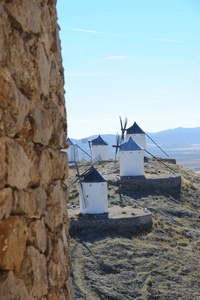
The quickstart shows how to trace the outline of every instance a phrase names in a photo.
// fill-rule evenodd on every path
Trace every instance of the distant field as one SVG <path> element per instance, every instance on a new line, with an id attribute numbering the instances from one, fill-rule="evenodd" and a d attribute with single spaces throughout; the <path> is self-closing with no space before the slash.
<path id="1" fill-rule="evenodd" d="M 177 163 L 188 169 L 196 171 L 200 171 L 200 158 L 194 159 L 190 158 L 192 159 L 176 159 Z"/>
<path id="2" fill-rule="evenodd" d="M 194 144 L 193 146 L 187 147 L 178 148 L 168 149 L 166 151 L 168 155 L 172 158 L 176 159 L 177 163 L 182 166 L 190 170 L 199 171 L 200 171 L 200 152 L 199 147 L 196 147 L 195 149 Z M 156 153 L 155 156 L 159 156 L 159 153 Z"/>
<path id="3" fill-rule="evenodd" d="M 189 147 L 187 148 L 182 148 L 176 149 L 176 151 L 175 152 L 173 148 L 173 152 L 171 148 L 168 152 L 169 156 L 176 159 L 177 163 L 188 169 L 196 171 L 200 171 L 200 153 L 199 149 L 193 149 Z"/>

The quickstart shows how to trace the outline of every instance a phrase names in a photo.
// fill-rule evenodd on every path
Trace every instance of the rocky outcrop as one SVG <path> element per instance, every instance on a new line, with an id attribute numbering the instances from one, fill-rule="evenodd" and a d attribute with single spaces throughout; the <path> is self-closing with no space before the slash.
<path id="1" fill-rule="evenodd" d="M 55 0 L 17 0 L 13 1 L 1 0 L 0 5 L 0 270 L 0 299 L 70 299 L 69 260 L 68 248 L 69 244 L 69 222 L 67 214 L 67 188 L 64 183 L 67 175 L 68 164 L 67 155 L 60 150 L 66 147 L 66 135 L 67 127 L 63 85 L 64 85 L 63 71 Z"/>

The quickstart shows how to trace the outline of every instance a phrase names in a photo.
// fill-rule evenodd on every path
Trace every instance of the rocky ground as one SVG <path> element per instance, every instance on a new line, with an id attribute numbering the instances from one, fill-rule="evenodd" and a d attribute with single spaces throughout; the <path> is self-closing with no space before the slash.
<path id="1" fill-rule="evenodd" d="M 127 207 L 131 205 L 135 207 L 146 207 L 153 213 L 153 227 L 151 231 L 138 236 L 124 235 L 93 234 L 72 238 L 70 247 L 72 268 L 71 275 L 73 286 L 73 299 L 85 299 L 89 300 L 102 299 L 135 299 L 139 300 L 154 299 L 169 300 L 173 299 L 188 300 L 200 300 L 200 179 L 200 175 L 179 166 L 166 162 L 164 164 L 154 159 L 150 159 L 145 165 L 145 176 L 149 178 L 166 177 L 170 175 L 181 175 L 182 179 L 180 193 L 174 197 L 166 191 L 162 194 L 153 190 L 143 192 L 132 189 L 120 188 L 112 184 L 108 184 L 109 207 L 120 206 Z M 119 163 L 111 160 L 94 166 L 108 179 L 119 177 Z M 70 198 L 69 207 L 73 204 L 78 205 L 78 193 L 76 184 L 70 187 Z M 72 165 L 69 170 L 69 182 L 74 180 L 75 170 Z M 88 166 L 81 163 L 80 172 L 86 170 Z"/>

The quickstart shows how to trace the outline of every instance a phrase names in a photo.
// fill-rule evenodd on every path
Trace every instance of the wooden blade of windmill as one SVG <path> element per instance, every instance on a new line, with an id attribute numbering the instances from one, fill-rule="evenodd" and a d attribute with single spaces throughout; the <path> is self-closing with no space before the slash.
<path id="1" fill-rule="evenodd" d="M 87 208 L 89 205 L 87 197 L 83 186 L 82 180 L 79 178 L 79 182 L 80 190 L 79 192 L 81 192 L 82 197 L 80 197 L 80 200 L 82 200 L 82 205 L 83 209 Z"/>
<path id="2" fill-rule="evenodd" d="M 87 208 L 89 205 L 85 192 L 83 186 L 80 173 L 79 170 L 77 162 L 75 160 L 75 165 L 77 172 L 78 182 L 79 180 L 80 191 L 78 192 L 81 192 L 82 197 L 80 197 L 80 199 L 82 202 L 83 209 Z"/>
<path id="3" fill-rule="evenodd" d="M 102 161 L 102 157 L 99 153 L 98 157 L 97 155 L 92 162 L 92 166 L 93 165 L 100 161 L 101 159 Z"/>
<path id="4" fill-rule="evenodd" d="M 116 144 L 115 148 L 116 146 L 115 155 L 115 161 L 116 159 L 117 153 L 120 146 L 120 137 L 118 133 L 117 132 L 116 139 Z"/>
<path id="5" fill-rule="evenodd" d="M 123 130 L 123 126 L 121 116 L 119 116 L 120 121 L 121 131 Z"/>
<path id="6" fill-rule="evenodd" d="M 125 133 L 126 129 L 128 121 L 127 117 L 125 117 L 123 130 L 124 130 Z"/>
<path id="7" fill-rule="evenodd" d="M 121 116 L 119 117 L 120 119 L 120 123 L 122 136 L 122 139 L 124 139 L 124 131 L 122 121 Z"/>
<path id="8" fill-rule="evenodd" d="M 122 124 L 122 120 L 120 116 L 120 121 L 122 136 L 122 140 L 124 140 L 124 135 L 126 130 L 127 122 L 127 120 L 128 122 L 127 117 L 125 117 L 124 122 L 124 124 Z"/>

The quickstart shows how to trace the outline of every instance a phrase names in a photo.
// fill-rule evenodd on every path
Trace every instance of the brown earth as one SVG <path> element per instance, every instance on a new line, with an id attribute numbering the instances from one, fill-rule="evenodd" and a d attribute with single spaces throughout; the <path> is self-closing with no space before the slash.
<path id="1" fill-rule="evenodd" d="M 120 188 L 109 183 L 108 192 L 109 210 L 116 206 L 126 207 L 131 206 L 137 208 L 146 207 L 153 213 L 153 227 L 151 231 L 137 236 L 133 236 L 127 233 L 123 235 L 94 234 L 85 235 L 71 240 L 71 261 L 72 265 L 71 276 L 73 284 L 73 299 L 85 299 L 89 300 L 102 299 L 135 299 L 139 300 L 152 299 L 170 300 L 175 299 L 200 300 L 200 294 L 200 180 L 200 175 L 186 169 L 180 166 L 169 163 L 162 163 L 151 158 L 145 165 L 145 176 L 149 178 L 154 177 L 167 177 L 172 173 L 176 176 L 181 175 L 182 179 L 180 192 L 174 197 L 166 191 L 162 193 L 151 190 L 143 192 L 142 190 L 127 189 L 127 186 Z M 111 160 L 107 162 L 101 162 L 95 166 L 105 178 L 113 179 L 119 176 L 119 163 Z M 70 188 L 69 207 L 73 204 L 78 205 L 78 193 L 76 184 Z M 74 180 L 75 170 L 72 164 L 69 169 L 69 182 Z M 81 163 L 80 173 L 88 168 L 87 163 Z M 174 174 L 169 168 L 173 168 Z"/>

